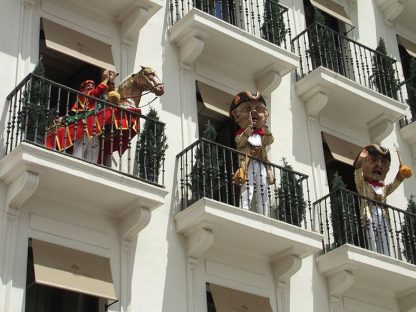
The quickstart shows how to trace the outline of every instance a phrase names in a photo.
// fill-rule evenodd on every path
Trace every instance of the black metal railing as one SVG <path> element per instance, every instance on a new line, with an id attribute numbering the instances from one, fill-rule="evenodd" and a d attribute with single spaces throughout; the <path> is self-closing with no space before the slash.
<path id="1" fill-rule="evenodd" d="M 411 114 L 411 117 L 405 117 L 400 120 L 400 126 L 403 127 L 415 121 L 416 121 L 416 75 L 414 75 L 409 78 L 406 79 L 398 84 L 397 88 L 401 88 L 402 86 L 406 86 L 407 96 L 407 97 L 406 101 L 409 106 Z"/>
<path id="2" fill-rule="evenodd" d="M 159 185 L 164 185 L 164 149 L 158 137 L 166 125 L 141 114 L 138 108 L 123 108 L 108 102 L 104 99 L 95 98 L 44 78 L 29 74 L 7 97 L 8 109 L 6 119 L 6 135 L 4 153 L 6 155 L 22 142 L 26 142 L 98 165 Z M 89 109 L 86 104 L 84 108 L 75 112 L 72 108 L 76 101 L 90 102 Z"/>
<path id="3" fill-rule="evenodd" d="M 308 176 L 298 172 L 267 162 L 263 162 L 257 159 L 245 155 L 231 148 L 203 139 L 199 139 L 177 155 L 179 174 L 179 182 L 182 211 L 200 199 L 206 197 L 228 204 L 249 210 L 297 226 L 312 230 L 314 227 L 312 221 L 311 204 L 309 196 Z M 248 165 L 246 169 L 248 179 L 240 185 L 235 184 L 233 177 L 240 165 L 239 159 L 247 161 Z"/>
<path id="4" fill-rule="evenodd" d="M 169 23 L 171 27 L 193 9 L 198 9 L 239 28 L 255 36 L 260 37 L 270 42 L 286 49 L 290 48 L 291 36 L 291 32 L 288 8 L 281 6 L 276 0 L 241 0 L 237 1 L 211 0 L 170 0 L 170 19 Z"/>
<path id="5" fill-rule="evenodd" d="M 340 74 L 362 85 L 392 98 L 403 102 L 401 89 L 397 87 L 399 83 L 396 60 L 375 50 L 369 48 L 364 45 L 352 40 L 325 26 L 318 23 L 313 23 L 306 29 L 292 40 L 292 52 L 300 56 L 299 65 L 297 72 L 297 80 L 301 79 L 320 66 L 327 68 Z"/>
<path id="6" fill-rule="evenodd" d="M 386 204 L 369 199 L 358 194 L 342 188 L 340 188 L 315 202 L 313 206 L 318 215 L 320 231 L 324 236 L 323 241 L 323 251 L 327 252 L 345 244 L 351 244 L 360 247 L 415 264 L 416 264 L 416 215 L 399 209 Z M 360 216 L 365 211 L 365 217 Z"/>

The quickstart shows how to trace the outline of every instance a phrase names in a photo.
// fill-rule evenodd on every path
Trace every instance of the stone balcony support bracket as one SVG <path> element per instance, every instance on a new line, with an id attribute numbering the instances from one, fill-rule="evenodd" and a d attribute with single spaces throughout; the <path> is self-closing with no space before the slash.
<path id="1" fill-rule="evenodd" d="M 141 207 L 135 207 L 127 213 L 121 218 L 121 233 L 123 240 L 131 241 L 137 237 L 138 233 L 146 227 L 149 223 L 151 219 L 151 210 L 147 208 Z"/>
<path id="2" fill-rule="evenodd" d="M 18 210 L 24 203 L 36 190 L 39 184 L 39 175 L 30 171 L 24 171 L 8 185 L 6 204 L 6 214 L 10 209 L 14 210 Z"/>
<path id="3" fill-rule="evenodd" d="M 185 38 L 180 42 L 178 43 L 179 49 L 180 64 L 182 68 L 189 70 L 201 54 L 204 48 L 204 41 L 196 36 L 190 36 Z"/>
<path id="4" fill-rule="evenodd" d="M 386 116 L 383 114 L 370 121 L 367 126 L 369 131 L 370 137 L 372 142 L 380 144 L 382 140 L 386 137 L 393 131 L 394 125 L 390 119 Z"/>
<path id="5" fill-rule="evenodd" d="M 385 22 L 389 25 L 391 25 L 396 18 L 402 13 L 404 6 L 403 8 L 402 0 L 376 0 L 376 3 L 382 11 L 384 15 Z"/>
<path id="6" fill-rule="evenodd" d="M 187 253 L 188 257 L 196 259 L 200 258 L 200 256 L 210 248 L 214 242 L 214 232 L 212 228 L 206 227 L 204 226 L 199 228 L 190 230 L 189 232 L 185 233 L 187 248 Z"/>
<path id="7" fill-rule="evenodd" d="M 268 69 L 263 71 L 257 75 L 256 80 L 257 89 L 258 89 L 261 94 L 269 94 L 277 88 L 280 84 L 282 79 L 282 75 L 278 72 L 278 70 L 271 68 L 273 69 Z"/>

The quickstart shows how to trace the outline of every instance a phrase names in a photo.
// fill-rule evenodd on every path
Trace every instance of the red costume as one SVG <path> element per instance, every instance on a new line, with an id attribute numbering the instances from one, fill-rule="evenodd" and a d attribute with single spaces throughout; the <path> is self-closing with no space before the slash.
<path id="1" fill-rule="evenodd" d="M 76 100 L 71 109 L 72 112 L 81 112 L 90 111 L 94 110 L 96 105 L 96 101 L 90 98 L 82 96 L 83 95 L 78 95 Z M 81 89 L 84 94 L 98 98 L 100 97 L 107 92 L 107 88 L 108 88 L 106 84 L 101 83 L 96 87 L 94 87 L 90 89 L 85 89 L 85 88 L 88 84 L 92 84 L 95 86 L 94 82 L 91 80 L 87 80 L 81 84 Z"/>

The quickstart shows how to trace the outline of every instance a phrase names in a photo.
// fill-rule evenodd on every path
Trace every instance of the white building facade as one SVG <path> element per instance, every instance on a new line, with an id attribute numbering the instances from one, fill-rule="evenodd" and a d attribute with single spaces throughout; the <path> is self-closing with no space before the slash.
<path id="1" fill-rule="evenodd" d="M 114 1 L 2 0 L 0 7 L 1 24 L 0 151 L 0 311 L 124 311 L 208 312 L 219 311 L 328 312 L 416 312 L 416 216 L 407 209 L 416 193 L 416 177 L 406 179 L 387 200 L 388 205 L 379 204 L 390 214 L 387 229 L 388 250 L 370 250 L 365 227 L 358 216 L 361 199 L 355 190 L 352 164 L 361 147 L 374 143 L 390 148 L 392 160 L 386 182 L 393 181 L 401 162 L 416 170 L 416 69 L 412 65 L 416 58 L 416 4 L 409 0 L 316 0 L 244 1 L 120 0 Z M 267 151 L 275 182 L 255 191 L 268 192 L 270 215 L 259 214 L 255 203 L 249 211 L 238 208 L 239 187 L 230 181 L 238 164 L 234 141 L 235 124 L 228 115 L 232 96 L 243 90 L 259 90 L 267 102 L 270 115 L 268 125 L 276 140 Z M 142 66 L 152 67 L 164 85 L 164 94 L 156 97 L 154 88 L 142 94 L 139 112 L 108 103 L 109 99 L 93 99 L 94 109 L 73 113 L 73 102 L 82 98 L 78 85 L 87 78 L 99 83 L 103 69 L 117 70 L 116 85 L 133 73 L 138 73 Z M 73 157 L 74 141 L 81 140 L 85 149 L 92 139 L 99 161 Z M 335 172 L 344 182 L 344 189 L 338 191 L 334 185 Z M 206 138 L 204 130 L 212 126 L 218 135 Z M 158 113 L 158 122 L 146 117 L 152 108 Z M 384 41 L 386 53 L 380 52 L 380 37 Z M 367 223 L 367 230 L 377 231 L 377 225 Z M 161 129 L 165 129 L 166 143 L 161 143 Z M 45 72 L 33 72 L 42 63 Z"/>

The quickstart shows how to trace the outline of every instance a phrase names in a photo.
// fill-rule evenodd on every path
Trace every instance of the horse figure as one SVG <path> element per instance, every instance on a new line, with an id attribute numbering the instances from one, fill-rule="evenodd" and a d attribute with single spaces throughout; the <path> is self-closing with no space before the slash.
<path id="1" fill-rule="evenodd" d="M 122 107 L 139 107 L 139 105 L 143 92 L 152 93 L 153 93 L 157 96 L 160 96 L 164 94 L 164 85 L 159 78 L 153 69 L 149 67 L 141 66 L 141 70 L 137 73 L 132 74 L 125 78 L 120 84 L 117 89 L 120 96 L 120 100 L 116 103 Z"/>

